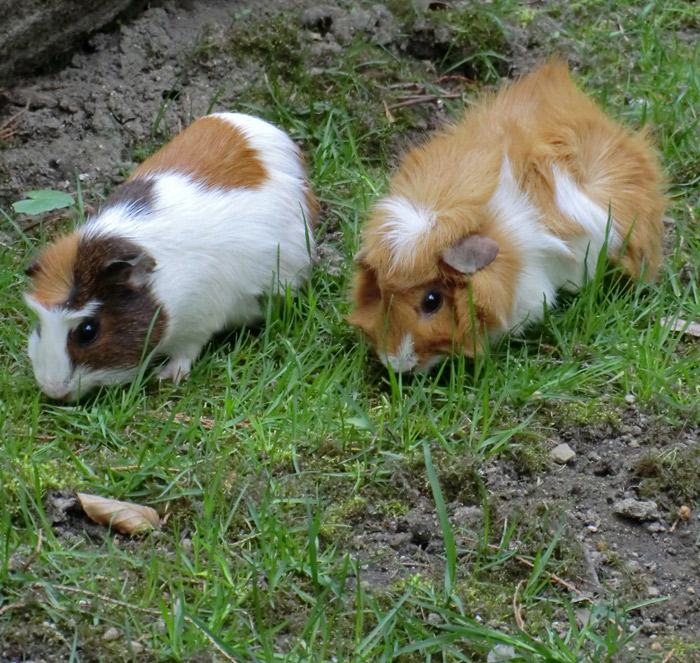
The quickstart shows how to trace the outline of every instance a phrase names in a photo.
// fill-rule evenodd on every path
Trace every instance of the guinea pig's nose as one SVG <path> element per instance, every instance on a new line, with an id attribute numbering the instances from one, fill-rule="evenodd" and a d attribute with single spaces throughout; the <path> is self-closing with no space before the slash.
<path id="1" fill-rule="evenodd" d="M 43 390 L 46 395 L 55 400 L 63 401 L 67 401 L 71 400 L 71 391 L 61 384 L 60 386 L 43 387 L 45 388 Z"/>

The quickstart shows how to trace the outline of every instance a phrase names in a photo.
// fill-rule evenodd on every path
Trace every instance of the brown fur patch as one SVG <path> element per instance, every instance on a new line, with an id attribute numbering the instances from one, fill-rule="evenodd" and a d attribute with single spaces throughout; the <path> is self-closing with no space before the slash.
<path id="1" fill-rule="evenodd" d="M 54 244 L 46 248 L 32 267 L 33 288 L 32 295 L 41 305 L 48 308 L 59 305 L 67 301 L 74 284 L 73 272 L 75 264 L 79 241 L 79 236 L 76 232 L 59 238 Z"/>
<path id="2" fill-rule="evenodd" d="M 304 185 L 304 195 L 307 207 L 309 211 L 308 217 L 305 221 L 311 230 L 315 230 L 319 215 L 320 208 L 318 200 L 307 181 Z M 295 145 L 297 155 L 300 163 L 306 173 L 306 159 L 303 153 L 299 147 Z"/>
<path id="3" fill-rule="evenodd" d="M 78 310 L 94 300 L 102 303 L 94 317 L 98 319 L 101 331 L 95 342 L 86 347 L 81 347 L 73 333 L 68 337 L 68 353 L 73 365 L 85 365 L 93 369 L 130 367 L 138 364 L 143 355 L 149 328 L 153 324 L 147 350 L 152 350 L 163 335 L 168 317 L 146 285 L 136 288 L 129 279 L 130 267 L 118 261 L 130 259 L 141 254 L 142 250 L 137 244 L 122 238 L 105 236 L 82 239 L 78 247 L 77 263 L 74 273 L 74 292 L 69 303 L 71 307 Z"/>
<path id="4" fill-rule="evenodd" d="M 210 187 L 259 189 L 268 175 L 257 151 L 250 144 L 242 130 L 223 118 L 207 116 L 199 119 L 183 131 L 154 155 L 144 161 L 134 172 L 128 180 L 131 181 L 157 174 L 168 172 L 188 175 Z"/>
<path id="5" fill-rule="evenodd" d="M 153 207 L 154 201 L 154 181 L 149 179 L 138 179 L 134 180 L 128 180 L 121 185 L 105 200 L 100 209 L 100 213 L 105 210 L 120 205 L 126 205 L 133 209 L 134 215 L 145 212 Z"/>
<path id="6" fill-rule="evenodd" d="M 310 229 L 315 230 L 318 221 L 319 211 L 319 203 L 314 193 L 308 184 L 304 188 L 304 194 L 307 207 L 309 211 L 308 218 L 305 219 Z"/>

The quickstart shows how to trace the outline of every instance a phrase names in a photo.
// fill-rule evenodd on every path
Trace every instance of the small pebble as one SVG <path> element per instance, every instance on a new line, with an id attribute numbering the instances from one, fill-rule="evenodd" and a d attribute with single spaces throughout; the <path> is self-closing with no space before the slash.
<path id="1" fill-rule="evenodd" d="M 613 506 L 613 511 L 617 514 L 641 521 L 654 520 L 658 517 L 657 512 L 657 504 L 653 500 L 645 501 L 639 501 L 632 498 L 627 498 L 617 501 Z"/>
<path id="2" fill-rule="evenodd" d="M 143 652 L 145 648 L 140 642 L 133 640 L 130 643 L 131 649 L 134 654 L 137 655 Z"/>
<path id="3" fill-rule="evenodd" d="M 627 394 L 624 398 L 625 402 L 629 404 L 634 404 L 636 400 L 634 395 L 632 394 Z"/>
<path id="4" fill-rule="evenodd" d="M 652 643 L 651 648 L 654 651 L 658 651 L 662 649 L 662 646 L 660 642 L 656 641 Z"/>
<path id="5" fill-rule="evenodd" d="M 487 663 L 503 663 L 511 659 L 515 658 L 515 649 L 510 645 L 498 644 L 490 651 L 487 657 Z"/>
<path id="6" fill-rule="evenodd" d="M 687 591 L 688 594 L 693 595 L 695 594 L 695 591 L 693 587 L 691 586 L 692 587 L 688 587 L 686 591 Z"/>
<path id="7" fill-rule="evenodd" d="M 553 449 L 551 450 L 550 455 L 554 461 L 560 464 L 565 464 L 572 460 L 576 454 L 567 443 L 563 443 L 558 445 Z"/>
<path id="8" fill-rule="evenodd" d="M 647 591 L 647 595 L 651 598 L 655 598 L 660 596 L 661 594 L 660 589 L 653 585 L 648 587 Z"/>
<path id="9" fill-rule="evenodd" d="M 103 633 L 102 639 L 106 641 L 113 641 L 119 639 L 122 635 L 120 631 L 114 627 L 110 627 Z"/>

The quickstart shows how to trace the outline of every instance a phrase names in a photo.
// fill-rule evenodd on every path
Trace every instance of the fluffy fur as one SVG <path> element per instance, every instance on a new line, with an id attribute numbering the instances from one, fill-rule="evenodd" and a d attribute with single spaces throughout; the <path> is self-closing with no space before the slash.
<path id="1" fill-rule="evenodd" d="M 318 206 L 307 184 L 300 152 L 284 132 L 255 117 L 223 112 L 200 119 L 144 163 L 83 227 L 48 248 L 28 270 L 34 280 L 34 291 L 26 297 L 40 324 L 29 340 L 29 352 L 39 386 L 51 397 L 71 400 L 97 386 L 128 381 L 135 375 L 140 360 L 149 352 L 169 358 L 160 375 L 178 381 L 188 374 L 192 363 L 212 334 L 228 327 L 254 322 L 260 317 L 259 295 L 289 285 L 295 289 L 308 277 L 314 246 L 312 230 Z M 96 327 L 99 331 L 96 338 L 89 337 Z"/>
<path id="2" fill-rule="evenodd" d="M 367 335 L 384 363 L 402 371 L 430 366 L 442 356 L 457 350 L 471 356 L 490 338 L 509 330 L 518 330 L 542 317 L 543 302 L 554 306 L 558 289 L 576 290 L 593 272 L 602 249 L 631 276 L 652 279 L 660 266 L 662 218 L 666 205 L 662 173 L 646 132 L 632 134 L 603 114 L 596 104 L 575 87 L 563 62 L 548 63 L 468 110 L 463 120 L 408 153 L 389 185 L 389 193 L 374 206 L 363 237 L 353 288 L 354 312 L 347 318 Z"/>

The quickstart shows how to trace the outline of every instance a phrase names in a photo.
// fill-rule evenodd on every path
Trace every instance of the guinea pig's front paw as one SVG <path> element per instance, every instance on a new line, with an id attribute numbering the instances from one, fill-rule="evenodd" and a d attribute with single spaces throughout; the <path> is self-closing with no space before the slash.
<path id="1" fill-rule="evenodd" d="M 171 379 L 175 384 L 179 384 L 189 373 L 192 365 L 192 359 L 185 357 L 173 357 L 166 365 L 161 368 L 158 374 L 158 379 Z"/>

